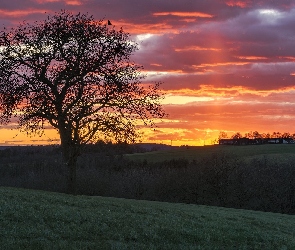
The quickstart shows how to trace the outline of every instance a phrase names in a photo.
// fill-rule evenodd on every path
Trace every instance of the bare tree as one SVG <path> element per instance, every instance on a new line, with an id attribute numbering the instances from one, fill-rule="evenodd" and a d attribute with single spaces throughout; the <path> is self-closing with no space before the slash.
<path id="1" fill-rule="evenodd" d="M 18 118 L 20 129 L 29 133 L 38 133 L 42 135 L 46 126 L 50 125 L 57 130 L 60 136 L 61 145 L 64 162 L 68 168 L 68 188 L 70 193 L 75 193 L 76 179 L 76 162 L 81 150 L 81 146 L 102 138 L 111 138 L 117 141 L 133 142 L 138 135 L 137 128 L 138 121 L 149 126 L 154 126 L 154 118 L 162 118 L 165 114 L 160 104 L 161 96 L 159 92 L 159 84 L 145 86 L 141 83 L 144 77 L 141 72 L 142 67 L 131 61 L 131 56 L 138 48 L 137 44 L 130 40 L 130 35 L 121 29 L 117 31 L 114 27 L 107 26 L 104 20 L 96 20 L 88 14 L 80 14 L 75 15 L 66 11 L 61 11 L 43 21 L 32 24 L 25 23 L 9 30 L 4 29 L 0 34 L 0 97 L 1 123 L 8 123 L 14 115 Z"/>

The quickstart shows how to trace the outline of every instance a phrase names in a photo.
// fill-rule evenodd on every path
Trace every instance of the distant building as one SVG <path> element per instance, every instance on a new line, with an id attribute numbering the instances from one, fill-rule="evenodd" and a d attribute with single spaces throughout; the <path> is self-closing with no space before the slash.
<path id="1" fill-rule="evenodd" d="M 251 139 L 244 137 L 243 138 L 229 139 L 219 139 L 219 145 L 250 145 L 269 144 L 293 144 L 295 143 L 293 139 L 291 138 L 261 138 Z"/>

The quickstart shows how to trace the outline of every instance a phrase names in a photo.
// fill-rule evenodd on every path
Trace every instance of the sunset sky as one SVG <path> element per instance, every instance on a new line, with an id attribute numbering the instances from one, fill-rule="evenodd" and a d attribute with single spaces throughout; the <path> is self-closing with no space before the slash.
<path id="1" fill-rule="evenodd" d="M 29 22 L 45 19 L 47 15 L 65 9 L 75 13 L 79 12 L 92 14 L 97 19 L 111 20 L 116 29 L 123 27 L 124 31 L 130 33 L 133 40 L 137 41 L 140 49 L 135 53 L 132 59 L 137 63 L 143 65 L 147 82 L 163 82 L 162 89 L 166 97 L 163 103 L 165 111 L 169 114 L 168 118 L 158 122 L 155 130 L 144 129 L 144 141 L 162 143 L 176 145 L 199 145 L 210 144 L 217 138 L 220 131 L 225 131 L 230 135 L 236 132 L 244 133 L 251 131 L 267 132 L 271 133 L 275 131 L 295 133 L 295 107 L 295 0 L 223 0 L 152 0 L 146 1 L 128 0 L 0 0 L 0 29 L 14 26 L 25 20 Z M 29 138 L 13 129 L 13 125 L 0 127 L 0 145 L 22 144 L 37 144 L 58 143 L 58 136 L 50 130 L 46 131 L 45 136 Z"/>

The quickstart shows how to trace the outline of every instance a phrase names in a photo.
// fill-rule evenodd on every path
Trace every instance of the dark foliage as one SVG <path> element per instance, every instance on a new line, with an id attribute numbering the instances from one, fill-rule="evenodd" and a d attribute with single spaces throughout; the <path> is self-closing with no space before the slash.
<path id="1" fill-rule="evenodd" d="M 275 158 L 257 157 L 250 160 L 241 160 L 233 155 L 227 155 L 221 151 L 210 156 L 189 161 L 185 159 L 177 159 L 149 164 L 147 161 L 135 162 L 126 159 L 121 153 L 136 150 L 124 144 L 120 145 L 104 144 L 88 146 L 88 151 L 78 158 L 77 181 L 77 194 L 94 195 L 128 198 L 211 205 L 285 213 L 290 214 L 295 214 L 295 185 L 294 181 L 295 175 L 295 159 L 291 157 L 281 162 Z M 0 185 L 38 189 L 62 192 L 66 192 L 66 171 L 63 167 L 61 155 L 56 147 L 13 147 L 0 151 Z"/>

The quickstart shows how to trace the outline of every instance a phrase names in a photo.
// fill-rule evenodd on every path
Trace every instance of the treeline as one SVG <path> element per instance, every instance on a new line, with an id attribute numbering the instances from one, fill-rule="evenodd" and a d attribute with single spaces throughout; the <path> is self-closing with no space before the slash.
<path id="1" fill-rule="evenodd" d="M 283 162 L 275 157 L 257 157 L 245 160 L 221 150 L 216 153 L 190 160 L 180 158 L 167 161 L 152 163 L 145 161 L 132 161 L 119 154 L 113 154 L 117 149 L 107 145 L 99 145 L 106 148 L 106 151 L 93 148 L 79 157 L 78 161 L 77 182 L 77 194 L 152 200 L 209 205 L 258 210 L 291 214 L 295 214 L 295 157 L 286 158 Z M 0 151 L 0 185 L 37 189 L 60 192 L 66 192 L 66 170 L 63 166 L 59 150 L 53 147 L 16 147 Z M 122 146 L 116 145 L 122 153 Z"/>
<path id="2" fill-rule="evenodd" d="M 282 132 L 264 133 L 260 133 L 257 131 L 251 131 L 247 133 L 244 134 L 244 136 L 239 132 L 234 133 L 232 136 L 228 136 L 228 135 L 226 132 L 222 131 L 219 134 L 218 140 L 219 139 L 238 139 L 242 138 L 255 139 L 260 139 L 279 138 L 289 138 L 294 140 L 295 138 L 295 133 L 292 134 L 288 132 L 280 133 Z"/>

